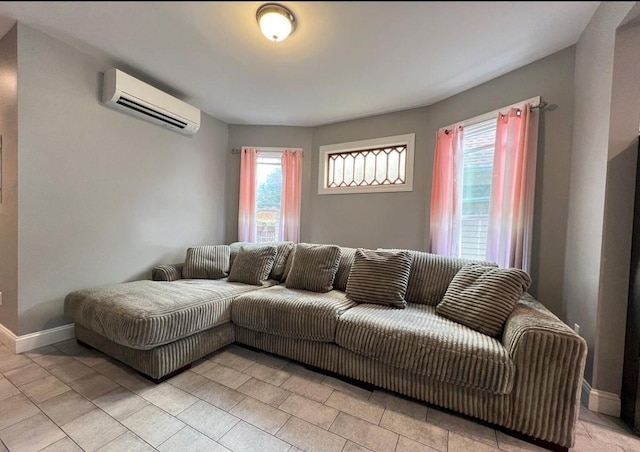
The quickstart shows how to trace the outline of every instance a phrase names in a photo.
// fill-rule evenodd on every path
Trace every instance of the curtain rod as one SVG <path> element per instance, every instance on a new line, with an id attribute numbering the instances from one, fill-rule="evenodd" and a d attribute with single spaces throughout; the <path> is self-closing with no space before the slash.
<path id="1" fill-rule="evenodd" d="M 257 148 L 259 152 L 266 153 L 281 153 L 283 150 L 288 149 L 294 150 L 302 152 L 304 151 L 300 148 Z M 236 155 L 242 154 L 241 153 L 241 148 L 232 148 L 231 150 L 231 154 Z"/>

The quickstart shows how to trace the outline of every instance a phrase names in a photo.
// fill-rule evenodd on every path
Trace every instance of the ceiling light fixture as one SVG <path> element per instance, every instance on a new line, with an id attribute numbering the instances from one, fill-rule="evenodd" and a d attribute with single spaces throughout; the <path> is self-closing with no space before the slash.
<path id="1" fill-rule="evenodd" d="M 262 32 L 266 38 L 275 42 L 279 42 L 287 38 L 295 29 L 296 25 L 296 21 L 295 17 L 291 11 L 283 6 L 275 3 L 268 3 L 263 5 L 257 10 L 256 17 Z"/>

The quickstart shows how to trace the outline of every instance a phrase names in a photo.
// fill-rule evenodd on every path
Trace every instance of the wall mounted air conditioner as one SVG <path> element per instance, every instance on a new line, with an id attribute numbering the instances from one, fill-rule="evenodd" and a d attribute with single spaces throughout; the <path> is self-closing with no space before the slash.
<path id="1" fill-rule="evenodd" d="M 201 115 L 200 110 L 160 90 L 117 69 L 113 68 L 104 72 L 103 95 L 103 103 L 110 108 L 120 110 L 132 115 L 186 135 L 193 135 L 200 129 Z"/>

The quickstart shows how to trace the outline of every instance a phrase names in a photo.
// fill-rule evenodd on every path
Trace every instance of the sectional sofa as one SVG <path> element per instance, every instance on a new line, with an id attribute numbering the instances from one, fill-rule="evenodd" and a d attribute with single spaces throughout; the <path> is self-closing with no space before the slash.
<path id="1" fill-rule="evenodd" d="M 198 359 L 230 343 L 237 342 L 456 411 L 564 447 L 572 447 L 587 349 L 585 341 L 525 291 L 528 276 L 500 269 L 489 263 L 478 263 L 416 251 L 371 250 L 281 242 L 264 246 L 239 243 L 211 248 L 200 256 L 197 249 L 190 249 L 184 264 L 154 267 L 151 281 L 139 281 L 69 293 L 65 300 L 65 313 L 75 322 L 77 340 L 98 349 L 154 379 L 164 379 L 180 371 Z M 514 300 L 498 308 L 481 303 L 487 292 L 494 292 L 488 303 L 494 303 L 500 281 L 507 281 L 506 297 Z M 328 255 L 332 265 L 319 265 L 314 260 L 320 254 Z"/>

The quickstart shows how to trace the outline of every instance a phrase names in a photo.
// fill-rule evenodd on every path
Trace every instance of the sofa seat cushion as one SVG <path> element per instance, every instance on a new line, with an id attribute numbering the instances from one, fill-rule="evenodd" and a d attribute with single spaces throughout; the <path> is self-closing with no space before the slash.
<path id="1" fill-rule="evenodd" d="M 231 283 L 223 280 L 180 280 L 171 282 L 157 281 L 137 281 L 98 288 L 74 291 L 65 297 L 65 314 L 75 322 L 96 333 L 124 346 L 137 349 L 150 349 L 191 335 L 230 321 L 230 304 L 240 294 L 260 288 L 240 283 Z"/>
<path id="2" fill-rule="evenodd" d="M 359 305 L 347 311 L 339 318 L 336 339 L 337 344 L 351 351 L 386 364 L 444 382 L 488 391 L 497 394 L 508 394 L 512 390 L 515 371 L 515 365 L 508 352 L 499 340 L 483 334 L 438 315 L 434 306 L 409 303 L 405 309 L 401 310 L 386 306 L 367 304 Z"/>
<path id="3" fill-rule="evenodd" d="M 236 299 L 232 306 L 232 319 L 233 323 L 247 329 L 270 334 L 292 338 L 297 338 L 323 342 L 334 342 L 338 318 L 347 310 L 357 304 L 347 299 L 345 292 L 334 290 L 324 293 L 319 293 L 296 289 L 291 289 L 281 286 L 276 286 L 253 293 L 244 294 Z"/>

